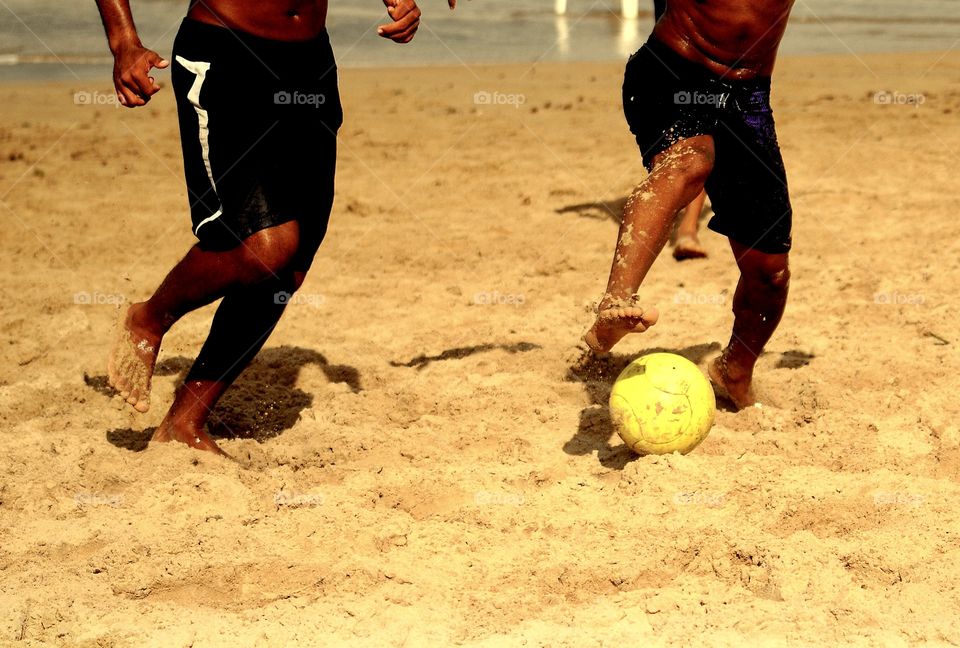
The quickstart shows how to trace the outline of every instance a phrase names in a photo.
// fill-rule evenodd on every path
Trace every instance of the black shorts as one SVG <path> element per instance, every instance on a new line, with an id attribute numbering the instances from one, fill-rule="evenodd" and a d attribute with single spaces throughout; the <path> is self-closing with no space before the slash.
<path id="1" fill-rule="evenodd" d="M 705 186 L 715 214 L 707 226 L 741 244 L 765 253 L 787 253 L 791 247 L 792 212 L 784 166 L 778 143 L 770 100 L 770 79 L 766 77 L 743 81 L 722 79 L 703 67 L 684 58 L 666 45 L 652 37 L 627 63 L 623 91 L 623 102 L 626 119 L 639 145 L 645 166 L 650 170 L 655 157 L 680 141 L 695 136 L 713 136 L 716 156 L 713 170 Z"/>
<path id="2" fill-rule="evenodd" d="M 294 220 L 298 221 L 304 250 L 317 247 L 325 234 L 333 200 L 337 134 L 342 118 L 335 61 L 326 31 L 308 42 L 277 42 L 246 33 L 185 19 L 174 42 L 172 80 L 178 108 L 186 181 L 194 232 L 202 249 L 229 250 L 257 231 Z"/>

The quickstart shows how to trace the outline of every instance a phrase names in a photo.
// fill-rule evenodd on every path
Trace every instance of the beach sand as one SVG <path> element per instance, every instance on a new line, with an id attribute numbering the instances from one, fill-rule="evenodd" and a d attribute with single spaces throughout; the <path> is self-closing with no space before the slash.
<path id="1" fill-rule="evenodd" d="M 344 110 L 336 204 L 330 232 L 307 282 L 257 361 L 224 400 L 215 425 L 235 463 L 175 445 L 145 446 L 208 329 L 212 307 L 191 314 L 173 329 L 162 350 L 151 412 L 137 416 L 109 395 L 103 370 L 118 301 L 144 299 L 191 243 L 172 92 L 166 87 L 145 110 L 74 104 L 74 92 L 110 92 L 109 82 L 0 86 L 0 212 L 1 216 L 0 346 L 0 644 L 25 646 L 404 645 L 539 645 L 960 644 L 960 483 L 960 359 L 958 353 L 960 226 L 955 210 L 960 142 L 960 53 L 784 59 L 776 73 L 774 104 L 796 212 L 791 299 L 781 327 L 758 365 L 760 407 L 739 413 L 721 410 L 709 438 L 689 456 L 635 457 L 611 430 L 605 402 L 616 373 L 638 354 L 659 348 L 682 354 L 703 366 L 729 335 L 736 268 L 723 238 L 703 232 L 710 259 L 679 264 L 664 253 L 641 291 L 662 312 L 659 324 L 578 373 L 571 370 L 608 272 L 621 204 L 644 173 L 619 107 L 620 63 L 341 71 Z M 477 91 L 523 95 L 521 105 L 476 105 Z M 891 106 L 875 102 L 877 91 L 901 93 Z M 896 104 L 910 93 L 923 93 L 922 106 Z"/>

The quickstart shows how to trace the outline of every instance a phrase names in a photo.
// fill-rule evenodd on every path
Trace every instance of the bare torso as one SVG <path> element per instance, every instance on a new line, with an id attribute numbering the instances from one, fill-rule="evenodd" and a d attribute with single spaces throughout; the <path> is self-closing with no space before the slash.
<path id="1" fill-rule="evenodd" d="M 324 29 L 328 2 L 324 0 L 191 0 L 188 16 L 197 21 L 241 30 L 269 39 L 288 41 L 297 41 L 308 40 L 316 36 Z"/>
<path id="2" fill-rule="evenodd" d="M 654 35 L 684 57 L 701 65 L 716 73 L 732 79 L 745 79 L 772 74 L 778 48 L 785 31 L 789 14 L 795 0 L 668 0 L 666 13 L 655 26 Z"/>

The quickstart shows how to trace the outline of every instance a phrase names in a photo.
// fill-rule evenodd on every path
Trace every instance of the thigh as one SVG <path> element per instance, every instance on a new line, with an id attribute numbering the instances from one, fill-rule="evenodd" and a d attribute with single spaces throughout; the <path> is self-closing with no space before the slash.
<path id="1" fill-rule="evenodd" d="M 716 158 L 713 172 L 705 186 L 715 214 L 708 227 L 743 245 L 767 253 L 775 254 L 788 252 L 791 246 L 792 212 L 785 169 L 778 142 L 768 94 L 760 93 L 744 101 L 736 109 L 726 111 L 714 131 Z"/>
<path id="2" fill-rule="evenodd" d="M 707 87 L 704 72 L 663 45 L 653 41 L 644 45 L 627 63 L 622 93 L 624 114 L 631 131 L 635 137 L 646 167 L 652 170 L 656 157 L 684 140 L 709 134 L 715 126 L 716 116 L 709 106 L 697 101 Z"/>

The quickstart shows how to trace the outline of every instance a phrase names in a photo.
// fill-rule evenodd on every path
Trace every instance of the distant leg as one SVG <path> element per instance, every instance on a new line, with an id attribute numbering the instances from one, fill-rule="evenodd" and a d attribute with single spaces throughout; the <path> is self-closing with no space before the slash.
<path id="1" fill-rule="evenodd" d="M 681 141 L 655 158 L 651 173 L 634 191 L 626 203 L 607 289 L 599 305 L 597 320 L 585 337 L 585 341 L 594 352 L 607 352 L 624 336 L 633 332 L 641 332 L 656 323 L 658 316 L 656 309 L 644 309 L 637 304 L 635 294 L 648 271 L 666 243 L 678 210 L 691 202 L 701 191 L 712 169 L 714 157 L 713 138 L 709 136 L 698 136 Z"/>
<path id="2" fill-rule="evenodd" d="M 756 361 L 779 324 L 786 304 L 790 277 L 788 254 L 766 254 L 731 241 L 731 246 L 741 272 L 741 276 L 733 299 L 733 310 L 735 318 L 731 339 L 719 357 L 710 364 L 709 371 L 711 378 L 722 395 L 726 395 L 739 408 L 750 407 L 755 401 L 752 385 L 753 373 Z"/>
<path id="3" fill-rule="evenodd" d="M 672 256 L 678 261 L 697 258 L 705 258 L 707 254 L 699 239 L 699 221 L 706 198 L 706 193 L 702 191 L 685 209 L 678 225 L 675 245 Z"/>
<path id="4" fill-rule="evenodd" d="M 108 360 L 108 379 L 126 401 L 141 413 L 148 410 L 152 375 L 163 337 L 172 325 L 185 314 L 220 298 L 233 288 L 254 284 L 276 276 L 279 269 L 287 266 L 297 250 L 299 225 L 291 221 L 253 234 L 235 248 L 223 252 L 206 251 L 195 245 L 173 269 L 148 301 L 130 305 L 119 322 L 115 341 Z"/>

